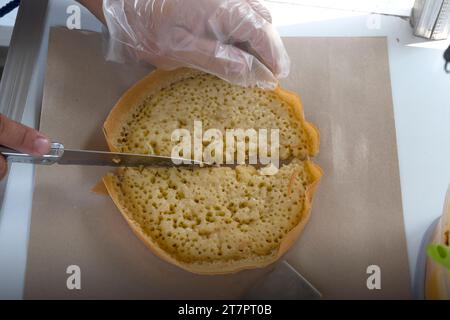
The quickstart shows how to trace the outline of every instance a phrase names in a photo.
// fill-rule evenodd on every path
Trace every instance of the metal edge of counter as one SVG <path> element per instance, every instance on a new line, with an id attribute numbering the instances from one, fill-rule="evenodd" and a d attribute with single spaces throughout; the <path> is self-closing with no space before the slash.
<path id="1" fill-rule="evenodd" d="M 16 21 L 12 35 L 7 57 L 0 85 L 0 113 L 16 121 L 21 122 L 28 96 L 30 84 L 32 80 L 33 72 L 35 66 L 38 58 L 45 27 L 48 5 L 48 0 L 22 0 L 19 9 Z M 3 201 L 7 183 L 7 177 L 0 182 L 0 206 L 3 207 Z"/>

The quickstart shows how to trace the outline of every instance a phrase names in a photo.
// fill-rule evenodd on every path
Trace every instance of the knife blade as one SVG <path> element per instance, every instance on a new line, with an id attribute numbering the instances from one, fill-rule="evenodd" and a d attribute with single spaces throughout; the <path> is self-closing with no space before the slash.
<path id="1" fill-rule="evenodd" d="M 161 156 L 123 153 L 83 150 L 77 150 L 65 149 L 63 145 L 59 143 L 53 143 L 50 152 L 43 156 L 35 156 L 18 152 L 14 150 L 4 147 L 0 147 L 0 152 L 8 161 L 13 162 L 34 164 L 47 165 L 59 164 L 60 165 L 82 165 L 99 166 L 122 167 L 138 167 L 142 166 L 151 167 L 168 167 L 181 166 L 185 167 L 200 166 L 205 166 L 206 164 L 202 162 L 180 158 L 174 158 Z"/>
<path id="2" fill-rule="evenodd" d="M 240 165 L 250 165 L 258 169 L 268 168 L 268 164 L 256 163 L 256 164 L 244 162 L 245 163 L 220 163 L 222 164 L 204 162 L 195 160 L 154 155 L 149 155 L 126 153 L 120 153 L 100 151 L 84 150 L 75 150 L 67 149 L 60 143 L 52 143 L 51 149 L 49 153 L 43 156 L 35 156 L 28 154 L 22 153 L 0 145 L 0 154 L 4 156 L 9 162 L 24 163 L 42 165 L 51 165 L 55 164 L 64 165 L 77 165 L 98 166 L 121 167 L 199 167 L 203 168 L 208 167 L 227 167 L 234 168 Z M 284 165 L 288 165 L 294 158 L 288 158 L 278 161 L 277 169 Z M 264 173 L 271 176 L 274 173 Z"/>
<path id="3" fill-rule="evenodd" d="M 276 266 L 274 270 L 254 284 L 241 298 L 245 300 L 317 300 L 322 298 L 322 294 L 305 278 L 285 260 Z"/>

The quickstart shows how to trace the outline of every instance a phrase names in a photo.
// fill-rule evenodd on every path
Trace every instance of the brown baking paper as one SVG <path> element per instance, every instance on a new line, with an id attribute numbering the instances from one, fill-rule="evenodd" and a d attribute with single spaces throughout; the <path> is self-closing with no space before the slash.
<path id="1" fill-rule="evenodd" d="M 285 258 L 327 298 L 410 298 L 410 280 L 404 230 L 386 38 L 285 38 L 285 42 L 293 63 L 290 77 L 282 82 L 283 87 L 301 94 L 307 118 L 321 130 L 321 151 L 316 160 L 325 172 L 314 201 L 311 219 L 304 232 Z M 89 191 L 108 170 L 103 167 L 37 167 L 25 287 L 25 299 L 56 298 L 76 299 L 87 298 L 123 298 L 127 299 L 158 298 L 191 299 L 238 298 L 274 267 L 252 270 L 224 276 L 201 276 L 188 273 L 157 258 L 136 238 L 110 199 Z M 71 148 L 108 150 L 100 128 L 111 108 L 126 89 L 149 72 L 146 68 L 127 66 L 104 61 L 101 36 L 93 33 L 52 29 L 42 111 L 41 131 Z M 380 266 L 381 274 L 381 290 L 368 290 L 366 269 L 372 265 Z M 66 269 L 74 264 L 81 269 L 81 290 L 68 290 Z"/>

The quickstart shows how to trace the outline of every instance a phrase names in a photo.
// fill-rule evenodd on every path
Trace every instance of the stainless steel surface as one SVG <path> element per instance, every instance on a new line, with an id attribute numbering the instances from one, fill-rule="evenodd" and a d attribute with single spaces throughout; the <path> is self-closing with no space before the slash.
<path id="1" fill-rule="evenodd" d="M 11 39 L 11 43 L 15 44 L 10 47 L 0 83 L 0 113 L 12 119 L 21 122 L 27 100 L 28 93 L 37 61 L 44 32 L 44 26 L 47 14 L 48 0 L 22 0 L 19 9 L 14 30 Z M 0 208 L 3 204 L 3 200 L 7 183 L 7 177 L 0 182 Z M 24 41 L 16 41 L 20 39 Z"/>
<path id="2" fill-rule="evenodd" d="M 450 0 L 416 0 L 412 11 L 411 22 L 414 28 L 414 35 L 434 40 L 443 40 L 448 38 L 450 31 Z"/>
<path id="3" fill-rule="evenodd" d="M 13 27 L 11 26 L 6 26 L 1 24 L 1 21 L 0 23 L 0 46 L 3 47 L 9 47 L 13 30 Z"/>
<path id="4" fill-rule="evenodd" d="M 8 49 L 8 47 L 2 46 L 0 46 L 0 80 L 1 80 L 3 72 L 4 67 L 6 60 Z M 0 31 L 1 33 L 1 29 Z"/>
<path id="5" fill-rule="evenodd" d="M 0 112 L 13 120 L 20 121 L 22 117 L 28 93 L 29 86 L 33 75 L 32 71 L 36 63 L 44 30 L 43 22 L 47 14 L 47 0 L 22 0 L 19 10 L 15 27 L 12 36 L 11 42 L 16 43 L 15 38 L 26 38 L 27 41 L 20 42 L 20 45 L 12 46 L 9 50 L 4 72 L 4 77 L 0 84 Z"/>
<path id="6" fill-rule="evenodd" d="M 321 293 L 307 280 L 287 262 L 283 261 L 270 273 L 247 292 L 243 298 L 249 300 L 317 300 L 322 297 Z"/>

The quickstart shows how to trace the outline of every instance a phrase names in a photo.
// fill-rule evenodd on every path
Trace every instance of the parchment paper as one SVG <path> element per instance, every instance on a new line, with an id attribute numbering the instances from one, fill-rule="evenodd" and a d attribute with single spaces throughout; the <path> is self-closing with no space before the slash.
<path id="1" fill-rule="evenodd" d="M 326 172 L 314 200 L 311 220 L 300 238 L 285 258 L 328 298 L 410 298 L 410 282 L 403 219 L 386 39 L 382 38 L 285 38 L 285 42 L 293 63 L 291 76 L 283 82 L 283 86 L 299 93 L 302 97 L 307 118 L 321 130 L 321 151 L 316 160 Z M 109 198 L 92 194 L 90 189 L 108 169 L 93 167 L 53 167 L 37 167 L 24 298 L 34 299 L 53 298 L 114 298 L 136 299 L 145 298 L 207 298 L 238 298 L 251 286 L 274 267 L 224 276 L 197 276 L 181 270 L 162 261 L 151 253 L 133 234 Z M 54 28 L 51 33 L 41 124 L 42 131 L 70 148 L 107 150 L 101 130 L 102 124 L 112 106 L 125 90 L 150 71 L 146 68 L 125 66 L 104 61 L 101 35 Z M 81 290 L 68 290 L 66 268 L 74 264 L 81 268 Z M 381 290 L 368 290 L 366 268 L 375 264 L 381 269 Z"/>

